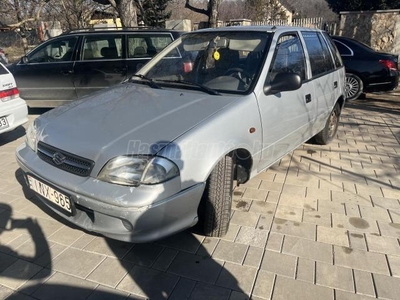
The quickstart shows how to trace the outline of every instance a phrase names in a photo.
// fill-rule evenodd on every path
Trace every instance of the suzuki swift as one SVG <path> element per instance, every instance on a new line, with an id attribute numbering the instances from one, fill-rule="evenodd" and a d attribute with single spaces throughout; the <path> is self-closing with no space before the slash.
<path id="1" fill-rule="evenodd" d="M 199 223 L 208 236 L 222 236 L 227 232 L 230 220 L 233 183 L 242 184 L 312 137 L 319 143 L 326 144 L 335 138 L 341 111 L 344 105 L 345 71 L 339 53 L 327 33 L 315 29 L 275 27 L 238 27 L 202 30 L 186 34 L 171 44 L 128 80 L 120 84 L 48 112 L 36 119 L 27 130 L 26 141 L 16 150 L 17 160 L 25 175 L 26 183 L 39 199 L 66 220 L 82 228 L 119 240 L 135 242 L 146 242 L 162 238 Z"/>

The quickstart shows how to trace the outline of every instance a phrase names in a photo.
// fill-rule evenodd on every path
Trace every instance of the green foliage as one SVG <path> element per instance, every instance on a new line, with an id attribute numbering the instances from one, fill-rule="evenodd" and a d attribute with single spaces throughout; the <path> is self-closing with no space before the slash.
<path id="1" fill-rule="evenodd" d="M 375 10 L 398 9 L 400 8 L 400 0 L 326 0 L 329 6 L 333 11 L 337 13 L 341 11 L 346 11 Z"/>
<path id="2" fill-rule="evenodd" d="M 144 1 L 138 0 L 134 0 L 140 10 L 140 14 L 138 17 L 138 22 L 142 21 L 146 26 L 157 27 L 165 27 L 165 21 L 170 18 L 172 11 L 166 11 L 168 3 L 168 0 L 148 0 Z"/>

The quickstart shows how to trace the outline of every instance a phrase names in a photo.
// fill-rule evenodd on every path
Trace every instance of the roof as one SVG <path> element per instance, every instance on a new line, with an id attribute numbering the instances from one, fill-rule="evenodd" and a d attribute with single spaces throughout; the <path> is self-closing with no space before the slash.
<path id="1" fill-rule="evenodd" d="M 161 28 L 138 27 L 123 28 L 104 27 L 98 27 L 96 28 L 87 28 L 77 29 L 65 32 L 61 35 L 72 34 L 93 33 L 110 33 L 117 32 L 115 33 L 130 32 L 139 32 L 160 33 L 180 33 L 180 31 L 176 30 L 172 30 Z"/>
<path id="2" fill-rule="evenodd" d="M 221 31 L 250 31 L 271 32 L 282 32 L 299 30 L 306 31 L 321 31 L 320 29 L 314 28 L 297 27 L 293 26 L 278 26 L 274 25 L 270 26 L 266 26 L 232 26 L 226 27 L 212 28 L 202 29 L 194 32 Z"/>

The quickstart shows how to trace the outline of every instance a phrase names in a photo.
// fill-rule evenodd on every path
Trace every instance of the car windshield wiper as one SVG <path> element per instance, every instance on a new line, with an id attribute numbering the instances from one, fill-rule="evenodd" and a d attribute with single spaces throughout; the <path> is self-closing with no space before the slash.
<path id="1" fill-rule="evenodd" d="M 132 80 L 132 77 L 137 77 L 143 80 L 143 82 L 149 83 L 148 84 L 149 86 L 156 89 L 162 89 L 162 87 L 156 83 L 153 79 L 147 77 L 141 74 L 135 74 L 131 76 L 130 81 Z"/>
<path id="2" fill-rule="evenodd" d="M 184 84 L 186 85 L 195 86 L 199 88 L 203 91 L 211 95 L 221 95 L 220 93 L 215 90 L 201 84 L 196 83 L 194 82 L 182 80 L 159 80 L 163 82 L 174 83 Z"/>

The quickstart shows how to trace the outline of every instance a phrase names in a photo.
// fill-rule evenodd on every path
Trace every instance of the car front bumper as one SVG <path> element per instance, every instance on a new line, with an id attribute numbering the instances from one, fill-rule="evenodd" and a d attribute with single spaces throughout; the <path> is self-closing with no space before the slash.
<path id="1" fill-rule="evenodd" d="M 205 187 L 204 183 L 195 184 L 184 190 L 177 188 L 180 184 L 180 177 L 175 178 L 165 183 L 152 186 L 125 187 L 100 181 L 92 177 L 80 177 L 61 170 L 43 161 L 24 142 L 16 151 L 17 161 L 24 173 L 32 175 L 44 183 L 69 196 L 75 208 L 75 215 L 69 215 L 42 196 L 36 194 L 40 200 L 61 217 L 83 229 L 101 234 L 107 237 L 119 240 L 138 243 L 156 240 L 190 227 L 197 223 L 197 209 Z"/>
<path id="2" fill-rule="evenodd" d="M 22 98 L 18 98 L 5 102 L 0 102 L 0 117 L 6 117 L 9 124 L 9 127 L 0 130 L 0 134 L 11 131 L 18 127 L 18 126 L 22 125 L 28 121 L 27 117 L 28 113 L 26 102 Z"/>

